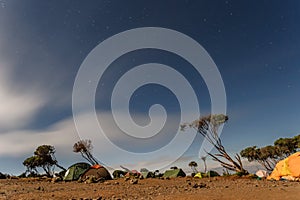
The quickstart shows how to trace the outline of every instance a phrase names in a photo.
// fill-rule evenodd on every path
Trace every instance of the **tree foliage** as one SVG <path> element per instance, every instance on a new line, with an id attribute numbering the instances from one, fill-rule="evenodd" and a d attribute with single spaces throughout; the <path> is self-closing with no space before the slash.
<path id="1" fill-rule="evenodd" d="M 54 146 L 48 145 L 40 145 L 42 146 L 38 146 L 36 150 L 34 151 L 34 155 L 24 160 L 23 165 L 27 168 L 27 172 L 34 173 L 38 173 L 37 168 L 40 167 L 44 170 L 47 175 L 50 176 L 53 174 L 54 167 L 56 166 L 64 170 L 66 169 L 64 168 L 58 164 L 58 162 L 55 157 L 55 150 Z"/>
<path id="2" fill-rule="evenodd" d="M 299 144 L 300 135 L 299 135 L 292 138 L 280 138 L 275 141 L 273 146 L 269 145 L 264 147 L 258 148 L 256 146 L 248 147 L 244 149 L 240 152 L 240 154 L 243 158 L 247 158 L 249 162 L 251 162 L 255 161 L 262 165 L 266 170 L 271 171 L 273 170 L 275 166 L 278 161 L 283 159 L 294 153 L 298 150 L 300 146 Z"/>
<path id="3" fill-rule="evenodd" d="M 217 154 L 208 153 L 213 159 L 214 160 L 220 163 L 224 168 L 245 174 L 249 173 L 243 167 L 243 165 L 240 157 L 237 153 L 234 160 L 228 153 L 227 153 L 223 145 L 218 133 L 221 126 L 228 121 L 228 116 L 222 114 L 219 114 L 215 115 L 210 115 L 202 117 L 199 119 L 191 123 L 186 123 L 181 125 L 181 129 L 183 130 L 187 127 L 193 128 L 215 147 L 218 152 Z M 225 159 L 226 161 L 222 160 Z"/>
<path id="4" fill-rule="evenodd" d="M 81 140 L 77 142 L 76 142 L 73 147 L 73 152 L 77 153 L 80 152 L 82 157 L 92 164 L 92 165 L 99 164 L 96 158 L 92 155 L 92 151 L 93 147 L 91 141 L 92 140 Z"/>

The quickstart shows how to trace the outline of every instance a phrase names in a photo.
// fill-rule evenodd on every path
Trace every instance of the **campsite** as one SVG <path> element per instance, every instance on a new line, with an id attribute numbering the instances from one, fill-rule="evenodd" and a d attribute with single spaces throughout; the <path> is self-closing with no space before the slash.
<path id="1" fill-rule="evenodd" d="M 92 141 L 87 139 L 81 139 L 73 145 L 73 153 L 79 153 L 87 162 L 75 162 L 66 169 L 58 163 L 55 155 L 56 151 L 55 147 L 51 145 L 42 145 L 37 147 L 31 157 L 25 158 L 23 164 L 27 170 L 19 176 L 0 173 L 0 199 L 184 199 L 284 199 L 297 199 L 300 195 L 300 154 L 299 150 L 300 140 L 300 134 L 290 138 L 279 138 L 271 145 L 264 147 L 247 147 L 233 157 L 222 144 L 221 139 L 216 133 L 217 128 L 228 120 L 228 116 L 220 114 L 202 117 L 192 125 L 197 127 L 198 133 L 212 143 L 218 153 L 206 153 L 222 166 L 223 174 L 213 170 L 206 163 L 206 158 L 201 158 L 205 167 L 200 169 L 196 161 L 190 161 L 187 165 L 192 169 L 186 173 L 181 167 L 173 166 L 163 171 L 157 170 L 152 171 L 145 168 L 138 170 L 125 167 L 121 165 L 116 169 L 100 164 L 99 160 L 94 155 Z M 250 162 L 256 162 L 257 172 L 251 173 L 244 164 L 246 159 Z M 54 172 L 55 167 L 61 169 L 59 172 Z M 184 124 L 181 128 L 185 128 L 190 125 Z M 208 124 L 213 129 L 207 129 Z"/>
<path id="2" fill-rule="evenodd" d="M 135 0 L 95 0 L 91 1 L 69 0 L 46 1 L 36 0 L 0 0 L 0 200 L 146 200 L 150 199 L 165 200 L 195 200 L 300 200 L 300 36 L 300 0 L 281 1 L 267 0 L 246 1 L 234 0 L 169 0 L 157 1 Z"/>
<path id="3" fill-rule="evenodd" d="M 219 177 L 199 179 L 188 177 L 182 178 L 160 179 L 151 178 L 139 180 L 137 184 L 132 184 L 124 179 L 112 180 L 89 184 L 74 182 L 75 181 L 51 183 L 51 179 L 34 178 L 30 179 L 6 179 L 0 180 L 0 199 L 21 199 L 25 200 L 30 199 L 72 199 L 76 200 L 85 199 L 110 199 L 114 200 L 119 199 L 187 199 L 191 200 L 196 199 L 210 200 L 213 199 L 247 199 L 251 200 L 256 199 L 299 199 L 300 193 L 300 186 L 299 182 L 274 181 L 267 181 L 250 178 L 226 177 Z"/>

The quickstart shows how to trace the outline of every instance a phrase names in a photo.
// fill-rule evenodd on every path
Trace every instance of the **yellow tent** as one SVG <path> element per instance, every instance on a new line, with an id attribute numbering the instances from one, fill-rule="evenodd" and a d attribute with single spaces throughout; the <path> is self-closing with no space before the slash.
<path id="1" fill-rule="evenodd" d="M 197 175 L 196 173 L 194 177 L 197 178 L 202 178 L 202 176 L 200 172 L 197 173 Z"/>
<path id="2" fill-rule="evenodd" d="M 300 178 L 300 152 L 298 152 L 291 155 L 285 159 L 278 162 L 275 167 L 273 171 L 270 176 L 268 176 L 267 180 L 275 179 L 273 180 L 278 180 L 281 178 L 283 178 L 291 180 L 299 180 Z"/>

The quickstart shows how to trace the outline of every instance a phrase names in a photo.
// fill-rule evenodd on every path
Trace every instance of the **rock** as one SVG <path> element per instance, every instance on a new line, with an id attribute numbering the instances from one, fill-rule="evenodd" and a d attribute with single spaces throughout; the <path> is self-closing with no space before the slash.
<path id="1" fill-rule="evenodd" d="M 130 184 L 137 184 L 138 183 L 138 179 L 132 179 L 131 181 L 130 179 Z"/>
<path id="2" fill-rule="evenodd" d="M 44 188 L 40 186 L 35 189 L 37 190 L 44 191 Z"/>
<path id="3" fill-rule="evenodd" d="M 54 183 L 55 183 L 63 180 L 59 177 L 55 177 L 53 178 L 52 178 L 51 182 Z"/>
<path id="4" fill-rule="evenodd" d="M 205 188 L 208 186 L 204 183 L 201 183 L 197 184 L 198 183 L 195 184 L 191 187 L 196 188 Z"/>

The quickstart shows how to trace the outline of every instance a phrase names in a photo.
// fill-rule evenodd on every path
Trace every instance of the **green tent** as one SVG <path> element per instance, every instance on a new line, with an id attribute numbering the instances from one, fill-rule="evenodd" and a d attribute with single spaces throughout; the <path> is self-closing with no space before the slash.
<path id="1" fill-rule="evenodd" d="M 146 172 L 141 172 L 142 177 L 145 178 L 154 178 L 155 176 L 153 172 L 148 171 Z"/>
<path id="2" fill-rule="evenodd" d="M 213 177 L 220 176 L 216 171 L 211 171 L 213 170 L 209 171 L 205 174 L 209 177 Z"/>
<path id="3" fill-rule="evenodd" d="M 183 171 L 182 169 L 171 169 L 173 170 L 168 170 L 164 173 L 163 177 L 167 178 L 168 176 L 168 178 L 181 177 L 185 177 L 186 175 Z"/>
<path id="4" fill-rule="evenodd" d="M 67 169 L 69 170 L 67 170 L 63 179 L 65 181 L 71 181 L 78 180 L 82 174 L 90 168 L 90 164 L 82 162 L 80 163 L 78 163 L 74 164 Z"/>

